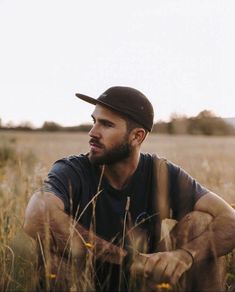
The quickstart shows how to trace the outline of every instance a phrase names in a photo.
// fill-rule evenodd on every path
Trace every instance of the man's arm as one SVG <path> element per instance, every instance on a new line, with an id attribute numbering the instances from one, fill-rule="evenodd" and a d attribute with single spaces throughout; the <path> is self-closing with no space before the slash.
<path id="1" fill-rule="evenodd" d="M 43 193 L 38 192 L 33 195 L 30 200 L 26 210 L 25 217 L 24 228 L 25 232 L 36 240 L 40 239 L 43 243 L 48 237 L 51 243 L 50 248 L 54 248 L 62 254 L 67 254 L 71 251 L 72 256 L 79 258 L 83 257 L 88 249 L 91 251 L 95 251 L 96 257 L 101 260 L 113 263 L 120 264 L 126 255 L 125 251 L 97 236 L 91 231 L 89 231 L 84 228 L 78 223 L 73 220 L 69 215 L 64 212 L 64 205 L 61 199 L 60 199 L 52 193 L 47 192 Z"/>
<path id="2" fill-rule="evenodd" d="M 193 210 L 208 213 L 213 217 L 213 219 L 207 230 L 198 237 L 183 246 L 187 250 L 193 255 L 195 263 L 196 262 L 212 256 L 216 256 L 216 257 L 224 255 L 231 251 L 235 246 L 235 212 L 232 207 L 228 204 L 220 197 L 213 193 L 209 192 L 197 201 Z"/>
<path id="3" fill-rule="evenodd" d="M 190 241 L 177 249 L 172 251 L 160 252 L 152 254 L 142 254 L 136 259 L 140 263 L 134 262 L 132 269 L 136 274 L 141 274 L 147 277 L 152 281 L 156 283 L 163 282 L 168 282 L 174 285 L 182 275 L 185 272 L 190 268 L 194 261 L 197 262 L 212 256 L 221 256 L 231 251 L 235 246 L 235 211 L 222 199 L 213 193 L 209 192 L 198 200 L 193 210 L 210 214 L 213 218 L 207 229 L 198 236 L 194 238 Z"/>

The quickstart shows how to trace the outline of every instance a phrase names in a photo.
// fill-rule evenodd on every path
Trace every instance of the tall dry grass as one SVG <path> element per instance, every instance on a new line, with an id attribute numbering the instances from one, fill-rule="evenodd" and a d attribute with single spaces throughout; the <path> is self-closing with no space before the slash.
<path id="1" fill-rule="evenodd" d="M 38 281 L 38 275 L 35 269 L 37 259 L 34 253 L 35 247 L 33 241 L 23 236 L 21 231 L 24 218 L 24 211 L 31 195 L 41 184 L 53 162 L 61 157 L 73 154 L 82 153 L 88 151 L 88 134 L 74 133 L 41 133 L 19 132 L 1 132 L 0 137 L 0 257 L 0 287 L 6 291 L 32 291 Z M 235 137 L 219 137 L 150 135 L 143 146 L 143 152 L 157 153 L 180 165 L 200 182 L 211 190 L 217 193 L 230 203 L 235 203 Z M 228 292 L 235 288 L 235 271 L 234 256 L 231 252 L 228 256 Z M 74 280 L 70 290 L 76 289 L 76 272 L 72 275 Z M 49 289 L 50 284 L 46 283 L 45 289 Z M 92 289 L 87 282 L 87 290 Z"/>

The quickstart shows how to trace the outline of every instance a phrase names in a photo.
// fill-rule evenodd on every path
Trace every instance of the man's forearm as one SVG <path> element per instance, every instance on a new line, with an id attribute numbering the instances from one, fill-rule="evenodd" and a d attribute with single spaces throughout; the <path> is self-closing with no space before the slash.
<path id="1" fill-rule="evenodd" d="M 92 251 L 97 259 L 99 259 L 102 261 L 107 261 L 112 263 L 119 264 L 123 262 L 123 260 L 127 253 L 125 250 L 103 239 L 90 230 L 90 231 L 87 230 L 82 226 L 78 223 L 76 223 L 75 229 L 77 234 L 78 232 L 80 237 L 81 235 L 86 242 L 82 242 L 85 244 L 86 248 Z"/>
<path id="2" fill-rule="evenodd" d="M 232 217 L 220 215 L 214 219 L 208 226 L 206 230 L 198 236 L 187 243 L 183 244 L 183 246 L 179 246 L 189 251 L 193 256 L 195 262 L 200 261 L 209 257 L 218 257 L 226 254 L 232 250 L 235 246 L 235 222 Z"/>
<path id="3" fill-rule="evenodd" d="M 59 252 L 61 254 L 66 254 L 70 253 L 75 257 L 83 257 L 88 252 L 92 252 L 96 258 L 98 258 L 102 261 L 107 261 L 113 263 L 120 264 L 123 260 L 126 254 L 126 251 L 94 234 L 94 232 L 86 230 L 83 226 L 73 220 L 69 215 L 64 212 L 62 202 L 52 194 L 48 193 L 41 195 L 41 193 L 35 193 L 32 197 L 27 207 L 25 216 L 24 229 L 31 237 L 43 242 L 45 247 L 48 246 L 53 251 Z"/>
<path id="4" fill-rule="evenodd" d="M 111 263 L 120 264 L 123 260 L 126 254 L 126 251 L 96 235 L 93 231 L 85 229 L 82 225 L 76 222 L 63 212 L 59 210 L 51 212 L 53 213 L 50 216 L 50 228 L 53 235 L 52 235 L 58 246 L 60 251 L 63 252 L 66 250 L 71 252 L 73 256 L 81 256 L 88 252 L 92 252 L 94 256 L 102 261 L 107 261 Z M 56 213 L 59 212 L 60 214 Z"/>
<path id="5" fill-rule="evenodd" d="M 214 219 L 212 215 L 205 212 L 194 211 L 189 213 L 178 222 L 167 237 L 162 240 L 159 246 L 158 252 L 150 254 L 143 254 L 135 260 L 131 268 L 131 271 L 138 276 L 142 277 L 147 274 L 150 279 L 156 283 L 160 282 L 168 282 L 174 285 L 182 275 L 184 273 L 190 268 L 193 263 L 215 256 L 217 257 L 225 254 L 232 250 L 235 246 L 235 221 L 233 212 L 227 212 L 227 214 L 223 216 L 220 215 Z"/>

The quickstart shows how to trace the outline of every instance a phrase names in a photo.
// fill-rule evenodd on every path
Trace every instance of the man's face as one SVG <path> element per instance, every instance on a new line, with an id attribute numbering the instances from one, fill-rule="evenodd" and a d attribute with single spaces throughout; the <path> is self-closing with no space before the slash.
<path id="1" fill-rule="evenodd" d="M 90 139 L 89 143 L 90 147 L 89 158 L 92 163 L 97 164 L 106 164 L 108 165 L 113 164 L 129 157 L 131 152 L 131 146 L 128 140 L 129 138 L 129 134 L 126 127 L 126 121 L 120 116 L 113 111 L 107 108 L 100 105 L 96 105 L 95 109 L 92 116 L 94 123 L 92 128 L 89 133 Z"/>

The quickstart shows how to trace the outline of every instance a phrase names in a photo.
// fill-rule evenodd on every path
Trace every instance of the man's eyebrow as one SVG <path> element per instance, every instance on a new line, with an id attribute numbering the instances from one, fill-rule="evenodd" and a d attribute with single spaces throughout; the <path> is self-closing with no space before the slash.
<path id="1" fill-rule="evenodd" d="M 99 118 L 96 119 L 92 114 L 91 116 L 93 120 L 93 121 L 97 121 L 102 124 L 107 124 L 114 125 L 116 124 L 111 121 L 107 119 Z"/>
<path id="2" fill-rule="evenodd" d="M 98 119 L 99 122 L 103 124 L 107 124 L 114 125 L 116 124 L 111 121 L 106 119 L 99 118 L 101 119 Z"/>

